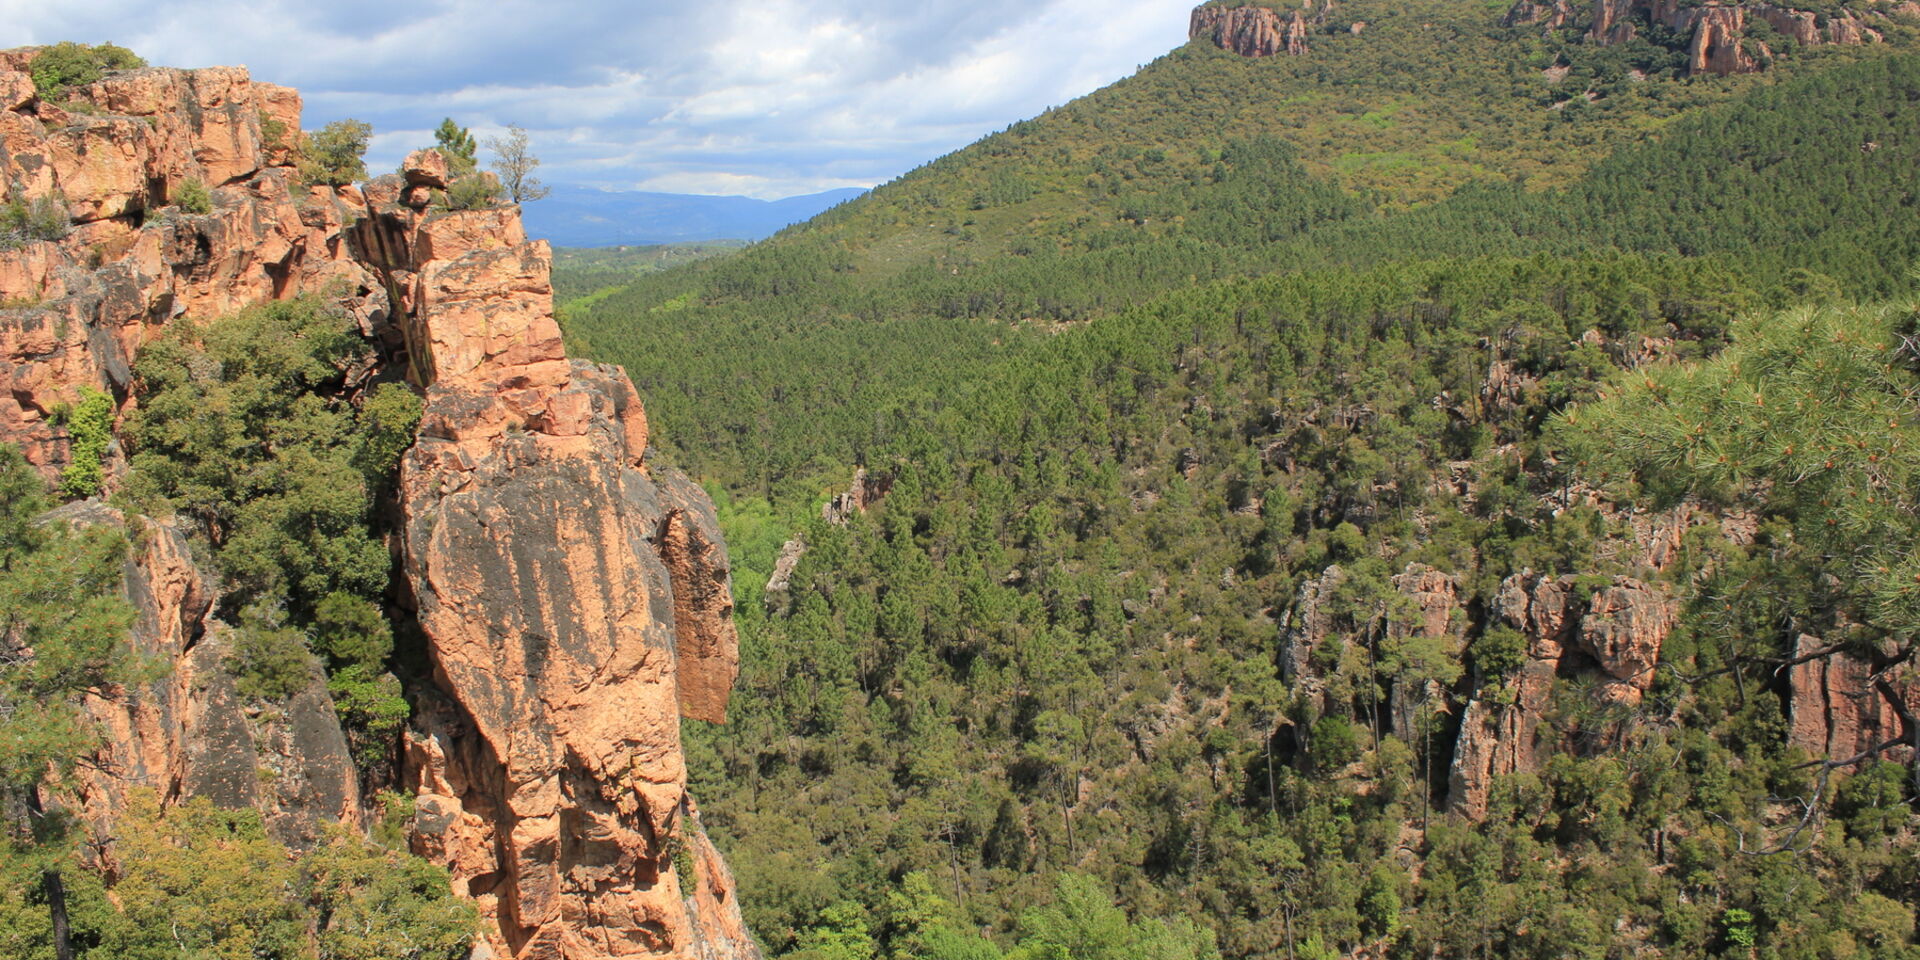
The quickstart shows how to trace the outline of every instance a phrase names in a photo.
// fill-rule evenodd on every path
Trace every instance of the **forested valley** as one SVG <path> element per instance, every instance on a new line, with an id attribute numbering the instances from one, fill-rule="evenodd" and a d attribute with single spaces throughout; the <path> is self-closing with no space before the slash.
<path id="1" fill-rule="evenodd" d="M 1485 3 L 1355 3 L 1300 58 L 1244 59 L 1197 41 L 1104 91 L 1022 123 L 754 248 L 610 285 L 562 312 L 571 350 L 628 367 L 671 458 L 714 494 L 733 554 L 743 676 L 727 726 L 689 725 L 689 764 L 707 823 L 735 867 L 747 920 L 774 957 L 1915 957 L 1916 819 L 1911 675 L 1920 593 L 1916 555 L 1920 60 L 1899 44 L 1800 50 L 1755 76 L 1687 77 L 1656 30 L 1628 46 L 1594 47 L 1569 30 L 1504 27 Z M 1809 698 L 1887 704 L 1859 750 Z"/>

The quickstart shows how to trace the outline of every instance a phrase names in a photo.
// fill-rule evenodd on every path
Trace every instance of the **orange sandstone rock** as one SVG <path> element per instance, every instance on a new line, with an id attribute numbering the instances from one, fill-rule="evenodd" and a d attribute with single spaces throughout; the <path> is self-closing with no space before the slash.
<path id="1" fill-rule="evenodd" d="M 1224 49 L 1249 57 L 1265 57 L 1283 54 L 1298 56 L 1308 52 L 1310 30 L 1325 21 L 1331 5 L 1317 0 L 1305 0 L 1302 9 L 1283 12 L 1269 7 L 1248 5 L 1234 8 L 1205 6 L 1194 9 L 1190 21 L 1190 39 L 1205 39 Z"/>

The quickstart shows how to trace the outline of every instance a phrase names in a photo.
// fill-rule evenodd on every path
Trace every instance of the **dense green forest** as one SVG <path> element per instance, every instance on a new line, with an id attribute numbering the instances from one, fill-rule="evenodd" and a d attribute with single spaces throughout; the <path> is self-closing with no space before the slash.
<path id="1" fill-rule="evenodd" d="M 1802 630 L 1832 630 L 1855 650 L 1911 655 L 1920 583 L 1913 568 L 1915 345 L 1920 59 L 1888 47 L 1810 51 L 1758 77 L 1685 80 L 1660 44 L 1599 49 L 1499 27 L 1485 3 L 1353 4 L 1307 58 L 1251 62 L 1195 44 L 1094 95 L 1001 133 L 740 255 L 650 276 L 565 315 L 574 348 L 629 368 L 669 456 L 710 483 L 733 551 L 744 670 L 728 727 L 688 726 L 689 758 L 707 821 L 735 868 L 749 922 L 773 954 L 824 958 L 1053 956 L 1404 957 L 1914 957 L 1919 863 L 1911 767 L 1868 757 L 1837 772 L 1786 743 L 1784 663 Z M 1658 580 L 1685 600 L 1646 700 L 1629 709 L 1562 682 L 1541 722 L 1568 748 L 1535 771 L 1497 780 L 1483 819 L 1449 813 L 1447 773 L 1464 704 L 1512 697 L 1526 644 L 1481 616 L 1503 579 L 1519 572 Z M 1140 923 L 1195 924 L 1209 942 L 1100 935 L 1073 949 L 1034 940 L 1035 903 L 1115 900 Z M 1339 565 L 1329 607 L 1344 653 L 1312 665 L 1336 696 L 1318 698 L 1283 680 L 1282 647 L 1304 589 Z M 1458 651 L 1402 630 L 1392 577 L 1417 562 L 1457 577 L 1468 633 Z M 1632 510 L 1680 503 L 1756 518 L 1752 537 L 1705 524 L 1660 571 L 1629 558 Z M 818 510 L 859 464 L 891 481 L 883 500 L 839 524 Z M 1440 708 L 1386 725 L 1398 689 L 1440 689 Z M 1796 413 L 1759 416 L 1724 399 L 1741 390 Z M 779 557 L 803 550 L 780 589 L 766 588 Z"/>

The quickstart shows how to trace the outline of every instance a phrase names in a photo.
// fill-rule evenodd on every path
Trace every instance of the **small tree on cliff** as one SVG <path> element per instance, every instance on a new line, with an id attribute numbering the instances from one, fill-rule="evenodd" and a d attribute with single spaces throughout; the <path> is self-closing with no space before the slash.
<path id="1" fill-rule="evenodd" d="M 487 146 L 497 156 L 491 167 L 497 174 L 511 201 L 517 203 L 540 199 L 548 195 L 549 189 L 530 174 L 542 162 L 528 150 L 529 140 L 525 129 L 516 125 L 508 127 L 506 136 L 488 139 Z"/>
<path id="2" fill-rule="evenodd" d="M 448 159 L 455 175 L 471 172 L 477 167 L 477 144 L 469 129 L 459 125 L 449 116 L 444 119 L 434 133 L 436 145 Z"/>
<path id="3" fill-rule="evenodd" d="M 45 794 L 92 752 L 98 736 L 82 707 L 84 697 L 139 678 L 140 670 L 126 640 L 134 612 L 118 592 L 126 543 L 119 531 L 106 528 L 78 531 L 34 521 L 46 504 L 41 479 L 15 447 L 0 444 L 0 809 L 5 811 L 6 836 L 0 839 L 0 852 L 12 867 L 35 871 L 50 923 L 48 934 L 58 960 L 70 959 L 66 887 L 62 875 L 72 855 L 71 833 L 66 819 L 48 805 Z"/>
<path id="4" fill-rule="evenodd" d="M 353 119 L 346 119 L 330 123 L 320 130 L 305 136 L 298 168 L 304 181 L 311 185 L 341 186 L 365 179 L 367 174 L 363 158 L 372 137 L 372 125 Z"/>

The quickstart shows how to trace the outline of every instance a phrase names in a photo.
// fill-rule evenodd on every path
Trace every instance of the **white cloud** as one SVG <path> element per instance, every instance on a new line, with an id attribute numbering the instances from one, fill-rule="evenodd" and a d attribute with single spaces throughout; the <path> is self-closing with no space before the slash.
<path id="1" fill-rule="evenodd" d="M 181 66 L 248 64 L 258 78 L 300 86 L 306 98 L 308 127 L 349 116 L 371 121 L 378 132 L 368 159 L 374 169 L 392 167 L 407 150 L 424 144 L 442 116 L 453 115 L 484 139 L 515 123 L 529 129 L 548 181 L 620 188 L 776 197 L 881 182 L 994 130 L 1112 82 L 1182 42 L 1190 0 L 768 0 L 746 9 L 682 0 L 635 4 L 603 0 L 344 0 L 315 5 L 295 0 L 0 0 L 0 17 L 20 43 L 115 40 L 159 63 Z"/>

